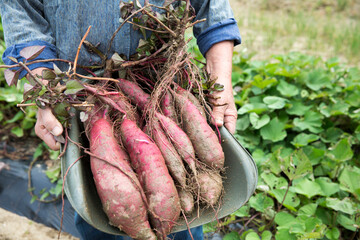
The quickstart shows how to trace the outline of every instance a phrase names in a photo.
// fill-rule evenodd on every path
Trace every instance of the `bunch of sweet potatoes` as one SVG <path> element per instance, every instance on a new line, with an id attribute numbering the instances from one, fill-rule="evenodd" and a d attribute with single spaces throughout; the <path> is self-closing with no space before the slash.
<path id="1" fill-rule="evenodd" d="M 86 122 L 86 131 L 90 144 L 91 160 L 91 168 L 99 197 L 111 224 L 117 227 L 135 239 L 165 239 L 180 217 L 197 217 L 194 210 L 203 207 L 216 207 L 222 192 L 222 179 L 221 174 L 224 164 L 224 154 L 217 134 L 208 123 L 203 107 L 193 97 L 189 98 L 190 92 L 181 88 L 177 85 L 169 86 L 155 106 L 152 100 L 152 92 L 138 84 L 134 82 L 122 79 L 118 79 L 116 92 L 121 96 L 117 97 L 112 94 L 102 93 Z"/>

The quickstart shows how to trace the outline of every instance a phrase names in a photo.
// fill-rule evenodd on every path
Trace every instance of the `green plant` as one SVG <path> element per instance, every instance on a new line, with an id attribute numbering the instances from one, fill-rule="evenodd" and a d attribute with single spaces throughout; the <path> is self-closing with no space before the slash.
<path id="1" fill-rule="evenodd" d="M 259 170 L 259 179 L 256 193 L 250 199 L 248 203 L 223 222 L 242 221 L 246 230 L 228 234 L 229 239 L 304 239 L 355 239 L 360 225 L 360 168 L 359 164 L 360 128 L 360 70 L 356 68 L 349 68 L 341 65 L 338 59 L 334 58 L 324 61 L 320 58 L 296 53 L 274 56 L 268 61 L 250 61 L 239 54 L 235 54 L 232 81 L 236 92 L 235 99 L 239 108 L 236 137 L 253 155 Z"/>

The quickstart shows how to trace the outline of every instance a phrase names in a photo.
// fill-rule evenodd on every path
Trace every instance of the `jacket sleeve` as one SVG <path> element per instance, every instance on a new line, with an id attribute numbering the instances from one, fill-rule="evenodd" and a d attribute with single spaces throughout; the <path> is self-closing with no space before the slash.
<path id="1" fill-rule="evenodd" d="M 43 0 L 30 0 L 26 1 L 22 0 L 0 0 L 0 13 L 3 26 L 5 43 L 7 48 L 3 54 L 2 58 L 4 63 L 10 65 L 15 63 L 8 58 L 10 56 L 15 58 L 19 61 L 23 60 L 20 54 L 20 50 L 28 46 L 40 45 L 45 47 L 44 51 L 34 60 L 56 58 L 56 48 L 54 45 L 55 41 L 49 24 L 44 16 Z M 52 63 L 36 63 L 28 66 L 31 70 L 40 67 L 45 67 L 52 68 Z M 26 71 L 21 71 L 20 78 L 24 77 L 26 75 Z"/>
<path id="2" fill-rule="evenodd" d="M 228 0 L 192 0 L 191 3 L 194 8 L 196 12 L 196 16 L 195 21 L 197 20 L 206 19 L 206 21 L 196 24 L 193 29 L 194 36 L 197 38 L 197 43 L 201 52 L 204 56 L 211 46 L 219 42 L 227 40 L 233 40 L 235 45 L 240 44 L 241 40 L 239 29 L 236 21 L 234 18 L 232 10 Z"/>

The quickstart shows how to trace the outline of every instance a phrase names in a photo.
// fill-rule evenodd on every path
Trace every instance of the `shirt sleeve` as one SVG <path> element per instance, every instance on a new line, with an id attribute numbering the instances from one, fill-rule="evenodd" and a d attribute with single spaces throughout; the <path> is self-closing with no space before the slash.
<path id="1" fill-rule="evenodd" d="M 196 12 L 196 16 L 195 21 L 197 20 L 206 19 L 206 21 L 198 23 L 193 27 L 193 31 L 194 35 L 197 39 L 197 43 L 199 47 L 201 53 L 205 56 L 206 52 L 211 48 L 211 46 L 221 41 L 230 40 L 234 41 L 234 45 L 237 45 L 241 43 L 241 38 L 238 26 L 236 21 L 234 18 L 232 10 L 228 0 L 208 0 L 202 1 L 192 0 L 191 3 L 194 8 Z"/>
<path id="2" fill-rule="evenodd" d="M 26 1 L 20 0 L 0 0 L 0 13 L 3 26 L 5 43 L 7 48 L 2 57 L 5 64 L 13 65 L 16 64 L 7 57 L 15 57 L 18 61 L 22 61 L 23 59 L 20 55 L 20 50 L 28 46 L 40 45 L 45 47 L 44 51 L 34 60 L 56 58 L 55 40 L 48 21 L 45 19 L 43 11 L 43 0 L 30 0 Z M 52 63 L 36 63 L 28 66 L 31 70 L 40 67 L 45 67 L 52 68 Z M 27 72 L 24 69 L 20 74 L 20 78 L 25 76 Z"/>

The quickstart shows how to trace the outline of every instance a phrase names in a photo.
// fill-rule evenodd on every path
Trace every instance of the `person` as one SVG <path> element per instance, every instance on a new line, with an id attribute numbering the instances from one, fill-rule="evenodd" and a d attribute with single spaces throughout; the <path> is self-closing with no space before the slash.
<path id="1" fill-rule="evenodd" d="M 38 45 L 45 46 L 44 51 L 34 60 L 59 58 L 73 61 L 80 41 L 89 26 L 93 26 L 86 40 L 96 45 L 100 51 L 106 52 L 111 37 L 120 24 L 120 0 L 109 1 L 105 0 L 79 0 L 75 1 L 65 0 L 1 0 L 0 5 L 0 12 L 3 26 L 6 49 L 2 57 L 5 64 L 14 64 L 10 57 L 21 60 L 20 51 L 25 47 Z M 233 16 L 231 6 L 227 0 L 191 0 L 191 4 L 195 10 L 196 14 L 194 21 L 201 19 L 207 19 L 193 26 L 193 32 L 200 50 L 206 59 L 206 67 L 211 76 L 217 77 L 217 82 L 224 85 L 224 91 L 216 92 L 212 101 L 213 107 L 214 124 L 218 126 L 225 126 L 231 133 L 235 132 L 237 113 L 233 97 L 231 79 L 233 46 L 242 43 L 237 23 Z M 59 150 L 61 144 L 55 140 L 54 136 L 60 136 L 63 132 L 63 128 L 50 109 L 38 109 L 37 120 L 35 127 L 35 132 L 52 150 Z M 109 56 L 116 52 L 130 57 L 135 52 L 142 35 L 139 31 L 134 30 L 131 24 L 124 24 L 112 43 Z M 76 225 L 83 239 L 125 239 L 107 235 L 93 228 L 76 214 L 75 221 Z M 78 64 L 86 66 L 99 64 L 101 60 L 99 56 L 83 47 L 79 55 Z M 44 68 L 53 69 L 53 64 L 49 62 L 30 64 L 29 69 L 34 73 L 40 75 Z M 194 239 L 202 239 L 202 228 L 192 228 Z M 172 237 L 176 239 L 191 239 L 186 231 Z M 149 0 L 152 4 L 160 6 L 164 3 L 164 0 Z M 25 77 L 27 73 L 24 69 L 20 74 L 20 78 Z M 63 70 L 69 66 L 59 65 Z M 143 0 L 139 3 L 144 4 Z"/>

